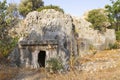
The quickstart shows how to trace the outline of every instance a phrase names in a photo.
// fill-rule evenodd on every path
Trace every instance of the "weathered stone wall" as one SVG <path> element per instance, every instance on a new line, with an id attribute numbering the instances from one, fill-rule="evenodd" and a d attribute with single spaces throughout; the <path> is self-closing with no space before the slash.
<path id="1" fill-rule="evenodd" d="M 40 12 L 35 11 L 28 14 L 25 19 L 24 22 L 25 23 L 20 26 L 24 26 L 23 30 L 22 31 L 24 32 L 17 33 L 23 35 L 27 35 L 31 33 L 32 30 L 35 30 L 35 32 L 40 34 L 42 37 L 43 39 L 43 37 L 46 38 L 46 37 L 53 38 L 55 35 L 60 33 L 62 35 L 66 35 L 64 34 L 69 35 L 71 34 L 72 26 L 72 19 L 70 15 L 67 15 L 60 12 L 56 11 L 52 9 L 50 10 L 44 10 Z"/>
<path id="2" fill-rule="evenodd" d="M 20 41 L 19 39 L 18 45 L 19 43 L 20 55 L 20 64 L 23 66 L 32 66 L 32 68 L 38 68 L 39 66 L 37 61 L 38 59 L 38 57 L 37 57 L 39 53 L 42 49 L 36 46 L 35 46 L 31 48 L 28 46 L 21 46 L 21 44 L 19 42 L 22 41 L 29 42 L 29 40 L 32 44 L 32 41 L 36 41 L 36 43 L 42 40 L 43 41 L 48 40 L 57 40 L 58 42 L 57 48 L 53 49 L 50 49 L 50 48 L 43 50 L 46 51 L 46 60 L 48 60 L 53 57 L 61 57 L 61 58 L 63 62 L 63 66 L 69 65 L 68 64 L 68 62 L 70 58 L 71 51 L 74 49 L 71 49 L 76 47 L 77 46 L 71 47 L 73 43 L 74 46 L 73 40 L 74 42 L 73 28 L 72 17 L 70 15 L 64 14 L 60 12 L 56 11 L 52 9 L 49 10 L 44 10 L 40 12 L 34 11 L 35 12 L 30 12 L 26 17 L 21 25 L 19 25 L 19 28 L 16 28 L 16 32 L 20 37 L 21 35 Z M 17 32 L 17 30 L 21 30 L 21 32 Z M 45 46 L 48 47 L 49 45 L 49 44 Z M 21 26 L 23 27 L 20 27 Z M 44 42 L 43 43 L 44 45 Z M 42 45 L 41 46 L 42 48 Z"/>
<path id="3" fill-rule="evenodd" d="M 95 30 L 89 27 L 91 24 L 92 23 L 87 22 L 85 19 L 81 18 L 73 18 L 73 22 L 75 26 L 76 30 L 76 31 L 78 34 L 79 44 L 78 45 L 82 46 L 78 48 L 80 48 L 80 52 L 84 50 L 85 49 L 86 51 L 90 48 L 88 47 L 92 48 L 91 47 L 97 50 L 101 50 L 105 49 L 109 47 L 109 44 L 114 44 L 116 40 L 115 31 L 114 29 L 106 29 L 106 32 L 102 33 L 101 33 L 97 30 Z M 81 48 L 84 48 L 84 49 L 81 50 Z M 85 51 L 84 53 L 86 53 Z"/>

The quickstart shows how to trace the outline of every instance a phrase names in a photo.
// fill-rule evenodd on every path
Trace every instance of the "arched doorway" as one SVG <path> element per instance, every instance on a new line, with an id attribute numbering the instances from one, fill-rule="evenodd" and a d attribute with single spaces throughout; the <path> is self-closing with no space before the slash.
<path id="1" fill-rule="evenodd" d="M 45 67 L 45 61 L 46 55 L 46 51 L 40 51 L 38 55 L 38 62 L 40 67 Z"/>

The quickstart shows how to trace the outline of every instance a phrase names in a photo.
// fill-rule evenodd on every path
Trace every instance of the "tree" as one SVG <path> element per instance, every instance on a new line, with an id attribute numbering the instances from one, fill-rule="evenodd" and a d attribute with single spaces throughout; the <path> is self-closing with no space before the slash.
<path id="1" fill-rule="evenodd" d="M 112 25 L 110 26 L 116 29 L 116 31 L 119 31 L 120 29 L 120 0 L 110 0 L 112 4 L 111 5 L 107 5 L 104 7 L 108 10 L 105 10 L 109 13 L 108 16 L 110 21 Z"/>
<path id="2" fill-rule="evenodd" d="M 88 18 L 86 20 L 92 23 L 92 28 L 93 28 L 100 31 L 105 31 L 106 27 L 107 27 L 111 24 L 109 24 L 107 14 L 106 16 L 107 12 L 106 14 L 104 9 L 96 9 L 89 11 L 88 16 Z"/>
<path id="3" fill-rule="evenodd" d="M 6 0 L 3 1 L 2 3 L 0 0 L 0 54 L 3 54 L 5 57 L 14 46 L 16 42 L 15 40 L 11 38 L 8 34 L 8 30 L 16 24 L 12 22 L 16 21 L 15 16 L 13 13 L 15 12 L 15 9 L 14 11 L 15 7 L 13 8 L 12 6 L 12 9 L 10 5 L 7 5 L 7 4 Z"/>
<path id="4" fill-rule="evenodd" d="M 17 7 L 18 6 L 14 3 L 10 3 L 7 8 L 6 12 L 7 14 L 6 18 L 8 18 L 6 20 L 8 24 L 9 28 L 11 28 L 15 26 L 20 20 L 19 16 L 20 18 L 19 13 Z"/>
<path id="5" fill-rule="evenodd" d="M 6 25 L 7 25 L 5 17 L 7 15 L 6 10 L 7 9 L 6 0 L 2 1 L 4 2 L 0 2 L 0 39 L 4 39 L 5 36 L 4 35 L 6 32 Z"/>
<path id="6" fill-rule="evenodd" d="M 30 12 L 36 10 L 42 6 L 44 6 L 44 2 L 41 0 L 22 0 L 19 5 L 19 8 L 18 8 L 21 15 L 24 17 Z"/>

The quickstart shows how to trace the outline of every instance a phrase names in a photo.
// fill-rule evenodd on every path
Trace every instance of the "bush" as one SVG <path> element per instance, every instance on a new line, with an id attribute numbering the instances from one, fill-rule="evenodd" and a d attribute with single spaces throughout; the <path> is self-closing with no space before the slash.
<path id="1" fill-rule="evenodd" d="M 62 9 L 58 6 L 49 5 L 47 6 L 43 6 L 37 9 L 38 12 L 40 12 L 45 9 L 53 9 L 60 12 L 64 13 L 63 9 Z"/>
<path id="2" fill-rule="evenodd" d="M 95 48 L 91 43 L 89 46 L 89 50 L 95 50 Z"/>
<path id="3" fill-rule="evenodd" d="M 107 16 L 107 14 L 104 9 L 96 9 L 89 11 L 88 16 L 86 19 L 88 22 L 92 23 L 92 26 L 89 26 L 96 30 L 98 30 L 102 32 L 105 32 L 107 27 L 110 25 L 109 21 L 107 20 L 109 20 Z"/>
<path id="4" fill-rule="evenodd" d="M 47 61 L 48 65 L 47 69 L 48 69 L 49 72 L 57 72 L 59 70 L 63 69 L 63 67 L 61 63 L 58 59 L 54 58 L 51 58 L 51 59 Z"/>
<path id="5" fill-rule="evenodd" d="M 116 40 L 120 41 L 120 31 L 116 31 Z"/>
<path id="6" fill-rule="evenodd" d="M 0 54 L 4 56 L 4 57 L 8 56 L 8 55 L 13 49 L 16 45 L 18 41 L 18 38 L 14 38 L 12 39 L 11 39 L 7 42 L 6 43 L 2 41 L 0 43 Z M 4 39 L 4 41 L 5 41 L 5 40 Z"/>
<path id="7" fill-rule="evenodd" d="M 119 49 L 120 47 L 119 43 L 117 42 L 114 44 L 109 44 L 109 48 L 110 50 L 113 49 Z"/>

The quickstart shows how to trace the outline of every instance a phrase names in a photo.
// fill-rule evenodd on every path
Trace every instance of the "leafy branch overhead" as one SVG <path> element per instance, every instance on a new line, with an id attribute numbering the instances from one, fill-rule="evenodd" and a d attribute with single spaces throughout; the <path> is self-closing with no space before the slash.
<path id="1" fill-rule="evenodd" d="M 104 30 L 110 25 L 109 20 L 107 16 L 107 14 L 104 9 L 96 9 L 89 11 L 88 16 L 88 18 L 86 20 L 92 23 L 92 28 L 102 31 L 106 31 Z"/>
<path id="2" fill-rule="evenodd" d="M 19 5 L 19 8 L 18 8 L 21 15 L 25 17 L 29 12 L 36 10 L 42 6 L 44 6 L 44 2 L 41 0 L 22 0 Z"/>
<path id="3" fill-rule="evenodd" d="M 14 46 L 16 42 L 16 40 L 12 39 L 8 34 L 9 29 L 10 29 L 14 26 L 19 22 L 18 15 L 16 8 L 16 5 L 14 4 L 7 4 L 6 0 L 5 0 L 1 2 L 0 0 L 0 55 L 2 52 L 3 55 L 7 55 Z"/>
<path id="4" fill-rule="evenodd" d="M 119 31 L 120 29 L 120 0 L 109 0 L 111 1 L 111 5 L 107 5 L 104 7 L 108 10 L 105 10 L 109 13 L 108 16 L 110 21 L 112 25 L 110 26 L 112 27 L 117 31 Z"/>

